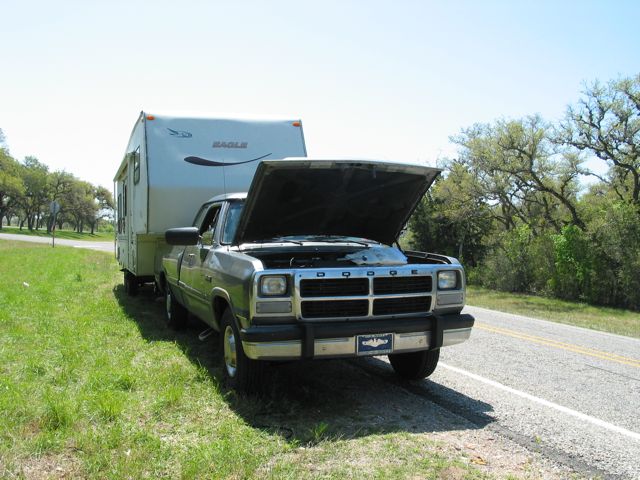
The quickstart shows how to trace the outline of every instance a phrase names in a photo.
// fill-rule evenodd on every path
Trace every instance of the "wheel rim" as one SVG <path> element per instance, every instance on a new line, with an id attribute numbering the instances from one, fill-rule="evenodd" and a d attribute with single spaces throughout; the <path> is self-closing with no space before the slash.
<path id="1" fill-rule="evenodd" d="M 236 344 L 235 338 L 233 330 L 231 326 L 227 326 L 224 333 L 224 357 L 225 367 L 229 376 L 234 377 L 236 373 L 237 369 L 237 365 Z"/>
<path id="2" fill-rule="evenodd" d="M 166 314 L 168 319 L 171 320 L 171 308 L 172 300 L 171 295 L 169 291 L 167 291 L 166 298 Z"/>

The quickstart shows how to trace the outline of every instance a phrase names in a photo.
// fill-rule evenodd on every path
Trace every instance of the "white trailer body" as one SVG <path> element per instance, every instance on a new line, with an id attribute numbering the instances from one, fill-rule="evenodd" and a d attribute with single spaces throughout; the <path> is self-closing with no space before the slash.
<path id="1" fill-rule="evenodd" d="M 307 156 L 300 119 L 258 119 L 177 117 L 141 112 L 132 132 L 123 160 L 114 178 L 117 207 L 117 235 L 116 256 L 125 274 L 125 286 L 135 290 L 138 283 L 152 280 L 161 267 L 162 256 L 168 249 L 164 241 L 164 233 L 168 228 L 192 225 L 194 212 L 206 200 L 216 195 L 235 192 L 247 192 L 261 159 L 281 159 L 286 157 Z"/>

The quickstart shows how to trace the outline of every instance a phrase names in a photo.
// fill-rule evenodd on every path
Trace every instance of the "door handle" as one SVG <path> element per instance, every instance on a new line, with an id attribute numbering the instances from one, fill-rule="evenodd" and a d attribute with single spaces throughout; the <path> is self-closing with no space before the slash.
<path id="1" fill-rule="evenodd" d="M 205 275 L 204 277 L 207 282 L 211 282 L 212 280 L 212 276 L 210 275 Z"/>

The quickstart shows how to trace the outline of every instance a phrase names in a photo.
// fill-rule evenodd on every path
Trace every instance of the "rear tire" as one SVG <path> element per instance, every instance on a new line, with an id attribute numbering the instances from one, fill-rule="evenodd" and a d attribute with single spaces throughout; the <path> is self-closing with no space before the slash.
<path id="1" fill-rule="evenodd" d="M 178 302 L 173 295 L 169 286 L 166 286 L 165 301 L 165 309 L 167 321 L 167 325 L 171 328 L 177 330 L 185 329 L 187 323 L 188 313 L 185 307 Z"/>
<path id="2" fill-rule="evenodd" d="M 223 380 L 229 387 L 239 392 L 250 393 L 255 393 L 260 391 L 262 386 L 264 374 L 265 366 L 264 362 L 253 360 L 249 358 L 245 355 L 239 333 L 233 313 L 228 307 L 224 312 L 221 319 L 220 342 L 219 350 L 222 360 Z"/>
<path id="3" fill-rule="evenodd" d="M 439 359 L 440 349 L 428 350 L 406 353 L 392 354 L 388 355 L 389 360 L 396 374 L 402 378 L 409 380 L 418 380 L 423 379 L 429 376 L 435 371 Z"/>
<path id="4" fill-rule="evenodd" d="M 126 271 L 124 273 L 124 284 L 125 292 L 130 296 L 136 296 L 138 292 L 139 283 L 137 277 L 130 272 Z"/>

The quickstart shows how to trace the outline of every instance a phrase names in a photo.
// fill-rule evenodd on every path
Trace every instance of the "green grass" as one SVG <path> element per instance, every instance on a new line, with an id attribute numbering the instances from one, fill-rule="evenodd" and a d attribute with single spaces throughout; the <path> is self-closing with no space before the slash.
<path id="1" fill-rule="evenodd" d="M 640 313 L 626 310 L 588 305 L 584 303 L 572 302 L 551 298 L 529 295 L 495 291 L 469 285 L 467 292 L 467 304 L 480 307 L 538 318 L 623 335 L 640 338 Z"/>
<path id="2" fill-rule="evenodd" d="M 176 333 L 164 327 L 162 306 L 148 290 L 135 299 L 124 296 L 120 273 L 110 254 L 62 247 L 53 250 L 45 246 L 5 241 L 0 246 L 0 478 L 409 478 L 486 478 L 464 454 L 429 439 L 429 431 L 410 431 L 393 422 L 354 412 L 363 407 L 342 392 L 314 386 L 313 374 L 307 381 L 307 367 L 322 373 L 326 366 L 293 367 L 304 380 L 292 382 L 287 373 L 274 377 L 274 393 L 259 399 L 239 396 L 219 385 L 220 369 L 214 342 L 198 342 L 196 327 Z"/>
<path id="3" fill-rule="evenodd" d="M 69 230 L 56 230 L 55 235 L 57 239 L 83 240 L 88 241 L 110 241 L 114 240 L 114 233 L 110 232 L 97 232 L 93 234 L 86 232 L 80 233 Z M 0 233 L 5 233 L 33 236 L 46 237 L 50 238 L 52 234 L 48 234 L 45 229 L 29 231 L 25 226 L 21 231 L 18 227 L 10 226 L 4 226 L 0 229 Z"/>

